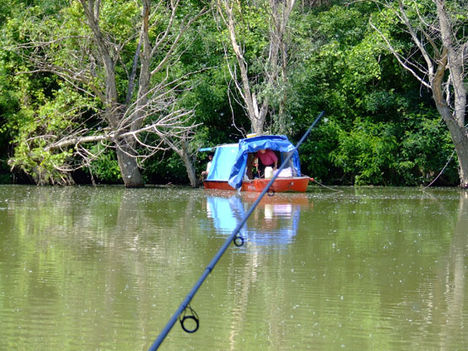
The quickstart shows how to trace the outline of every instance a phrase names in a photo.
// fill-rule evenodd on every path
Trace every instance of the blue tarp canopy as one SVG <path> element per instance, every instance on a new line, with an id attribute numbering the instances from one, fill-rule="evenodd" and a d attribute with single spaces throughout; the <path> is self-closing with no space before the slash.
<path id="1" fill-rule="evenodd" d="M 270 135 L 268 136 L 260 136 L 251 138 L 241 139 L 239 142 L 237 153 L 235 160 L 230 170 L 228 181 L 229 185 L 236 189 L 240 187 L 246 170 L 247 159 L 249 153 L 254 153 L 262 149 L 270 149 L 282 153 L 282 158 L 287 157 L 283 153 L 293 152 L 293 155 L 288 166 L 294 168 L 294 172 L 297 176 L 301 176 L 300 169 L 300 162 L 298 153 L 294 146 L 285 135 Z"/>
<path id="2" fill-rule="evenodd" d="M 207 176 L 206 180 L 223 181 L 228 181 L 229 179 L 231 169 L 235 162 L 238 151 L 238 144 L 227 144 L 216 147 L 216 149 L 209 172 Z"/>

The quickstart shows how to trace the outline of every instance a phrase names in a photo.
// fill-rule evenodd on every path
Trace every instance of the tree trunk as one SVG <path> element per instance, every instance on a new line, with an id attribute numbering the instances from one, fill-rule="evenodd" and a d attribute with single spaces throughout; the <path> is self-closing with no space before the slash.
<path id="1" fill-rule="evenodd" d="M 447 120 L 444 119 L 449 129 L 452 140 L 454 144 L 458 159 L 459 165 L 460 188 L 468 189 L 468 134 L 466 128 L 461 128 L 453 119 Z"/>
<path id="2" fill-rule="evenodd" d="M 442 117 L 449 131 L 458 159 L 458 174 L 460 178 L 460 187 L 464 189 L 468 189 L 468 133 L 466 128 L 459 125 L 456 120 L 452 117 L 452 113 L 443 100 L 438 99 L 437 93 L 438 89 L 433 89 L 437 109 Z"/>
<path id="3" fill-rule="evenodd" d="M 435 102 L 438 110 L 447 126 L 451 136 L 452 142 L 453 142 L 458 159 L 459 164 L 459 168 L 460 188 L 468 188 L 468 133 L 466 127 L 461 127 L 453 117 L 451 112 L 443 100 L 441 100 L 437 93 L 440 89 L 433 89 Z"/>
<path id="4" fill-rule="evenodd" d="M 252 132 L 259 134 L 263 134 L 267 115 L 271 106 L 271 100 L 268 95 L 264 96 L 255 92 L 255 79 L 249 78 L 249 69 L 244 50 L 245 45 L 239 42 L 240 35 L 236 31 L 239 24 L 242 20 L 240 19 L 243 5 L 233 0 L 219 0 L 217 3 L 217 9 L 228 30 L 231 46 L 235 54 L 240 73 L 240 82 L 236 83 L 236 86 L 239 91 L 245 106 L 248 117 L 251 123 Z M 284 77 L 280 80 L 280 74 L 286 72 L 286 70 L 281 70 L 279 63 L 281 55 L 286 54 L 285 50 L 286 46 L 284 40 L 290 15 L 295 4 L 295 0 L 288 0 L 283 3 L 276 0 L 269 0 L 270 20 L 269 27 L 269 47 L 268 54 L 264 59 L 264 70 L 261 74 L 266 85 L 267 89 L 278 89 L 278 84 L 286 82 Z M 232 78 L 237 82 L 237 72 L 230 71 Z M 287 62 L 286 56 L 284 56 L 284 63 Z"/>
<path id="5" fill-rule="evenodd" d="M 182 148 L 182 152 L 179 154 L 183 161 L 185 166 L 190 183 L 190 185 L 194 188 L 198 186 L 198 181 L 194 165 L 193 164 L 192 160 L 188 152 L 186 145 L 185 144 Z"/>
<path id="6" fill-rule="evenodd" d="M 187 155 L 183 157 L 184 165 L 185 165 L 188 177 L 189 177 L 190 185 L 194 188 L 198 186 L 198 181 L 195 170 L 193 164 L 188 155 Z"/>
<path id="7" fill-rule="evenodd" d="M 456 147 L 459 163 L 460 186 L 465 189 L 468 189 L 468 136 L 464 132 L 463 141 L 461 144 Z"/>
<path id="8" fill-rule="evenodd" d="M 462 126 L 454 119 L 450 110 L 443 99 L 441 99 L 440 86 L 434 85 L 433 87 L 434 99 L 436 103 L 436 106 L 439 112 L 447 126 L 451 136 L 452 142 L 453 142 L 458 159 L 459 164 L 459 168 L 460 188 L 468 188 L 468 133 L 466 128 Z"/>
<path id="9" fill-rule="evenodd" d="M 445 1 L 441 0 L 436 0 L 436 4 L 442 42 L 444 46 L 442 54 L 442 58 L 439 62 L 439 66 L 433 81 L 433 93 L 437 108 L 447 125 L 458 156 L 460 184 L 461 188 L 468 188 L 468 131 L 465 122 L 467 95 L 464 78 L 464 50 L 466 43 L 461 46 L 457 39 L 456 29 L 451 19 L 451 15 L 445 7 Z M 445 100 L 443 93 L 444 90 L 443 75 L 448 68 L 451 88 L 453 88 L 453 96 L 448 92 Z M 446 102 L 450 98 L 454 108 L 449 109 Z"/>
<path id="10" fill-rule="evenodd" d="M 120 169 L 123 181 L 126 187 L 129 188 L 143 187 L 144 185 L 142 176 L 135 158 L 129 155 L 120 149 L 116 150 L 118 162 Z"/>
<path id="11" fill-rule="evenodd" d="M 444 77 L 446 73 L 446 66 L 448 63 L 449 50 L 444 48 L 436 71 L 431 82 L 433 97 L 437 109 L 447 126 L 456 151 L 459 163 L 459 169 L 460 187 L 464 188 L 468 188 L 468 132 L 464 124 L 465 107 L 459 109 L 454 111 L 447 105 L 445 96 L 444 95 Z M 466 90 L 458 88 L 456 91 L 457 96 L 462 96 L 462 98 L 455 98 L 456 105 L 460 101 L 466 102 Z"/>

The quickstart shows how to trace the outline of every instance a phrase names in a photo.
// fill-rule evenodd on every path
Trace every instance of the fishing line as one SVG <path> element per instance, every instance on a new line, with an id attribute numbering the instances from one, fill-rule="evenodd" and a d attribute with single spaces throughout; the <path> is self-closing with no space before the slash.
<path id="1" fill-rule="evenodd" d="M 310 178 L 311 181 L 316 183 L 318 185 L 332 191 L 337 192 L 342 192 L 342 190 L 335 189 L 331 187 L 325 185 L 319 182 L 315 179 L 314 178 Z"/>
<path id="2" fill-rule="evenodd" d="M 447 166 L 448 166 L 454 155 L 456 150 L 453 150 L 453 151 L 449 158 L 447 162 L 438 175 L 426 186 L 422 189 L 425 189 L 433 185 L 442 174 L 445 170 Z"/>
<path id="3" fill-rule="evenodd" d="M 183 329 L 187 331 L 182 321 L 192 320 L 196 322 L 196 327 L 187 332 L 192 333 L 199 329 L 199 319 L 194 310 L 190 307 L 190 303 L 194 296 L 229 246 L 235 239 L 242 238 L 242 245 L 244 240 L 238 233 L 246 222 L 263 197 L 268 191 L 271 186 L 280 173 L 286 166 L 293 155 L 294 151 L 296 151 L 325 113 L 323 110 L 314 121 L 292 151 L 287 156 L 278 170 L 273 176 L 267 185 L 260 194 L 241 221 L 237 225 L 236 227 L 207 266 L 202 274 L 178 308 L 169 320 L 164 328 L 151 346 L 148 351 L 154 351 L 158 349 L 178 319 L 179 319 Z M 193 314 L 188 315 L 184 315 L 188 312 Z M 238 245 L 234 242 L 236 246 Z"/>

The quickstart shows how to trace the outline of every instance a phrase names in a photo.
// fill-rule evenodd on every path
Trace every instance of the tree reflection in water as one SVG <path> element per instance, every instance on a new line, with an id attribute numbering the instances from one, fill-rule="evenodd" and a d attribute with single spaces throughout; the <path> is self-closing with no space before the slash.
<path id="1" fill-rule="evenodd" d="M 468 346 L 468 334 L 464 329 L 464 305 L 466 301 L 465 290 L 466 282 L 465 273 L 466 269 L 465 262 L 465 253 L 468 242 L 467 238 L 468 232 L 468 192 L 465 191 L 460 193 L 460 201 L 458 217 L 453 237 L 451 242 L 450 249 L 446 257 L 442 259 L 442 265 L 438 274 L 438 278 L 434 285 L 435 289 L 434 293 L 435 299 L 431 311 L 432 316 L 427 316 L 436 322 L 440 317 L 441 333 L 441 349 L 451 350 L 456 349 L 460 343 L 459 337 L 464 334 L 464 344 Z"/>

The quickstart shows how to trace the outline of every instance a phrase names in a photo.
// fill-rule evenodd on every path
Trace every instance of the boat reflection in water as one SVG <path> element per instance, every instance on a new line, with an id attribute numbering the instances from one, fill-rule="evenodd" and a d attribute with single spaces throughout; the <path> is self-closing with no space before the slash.
<path id="1" fill-rule="evenodd" d="M 305 194 L 276 194 L 273 196 L 265 196 L 251 215 L 246 224 L 241 228 L 240 233 L 246 244 L 242 247 L 284 246 L 293 242 L 297 232 L 300 216 L 301 206 L 311 207 L 312 203 Z M 238 224 L 244 217 L 259 194 L 253 193 L 245 193 L 232 195 L 232 192 L 217 192 L 212 195 L 208 195 L 206 200 L 207 214 L 212 221 L 215 232 L 217 236 L 225 236 L 231 234 Z"/>

